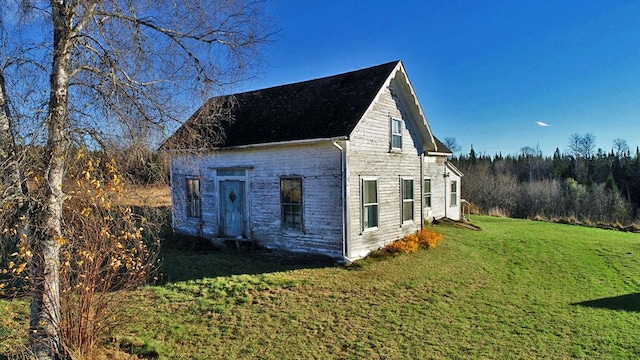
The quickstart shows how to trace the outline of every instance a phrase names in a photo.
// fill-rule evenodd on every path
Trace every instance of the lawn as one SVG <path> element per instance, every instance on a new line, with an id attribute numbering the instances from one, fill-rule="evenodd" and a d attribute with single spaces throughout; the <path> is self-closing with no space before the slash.
<path id="1" fill-rule="evenodd" d="M 166 359 L 290 359 L 501 358 L 640 358 L 640 234 L 549 223 L 477 216 L 472 219 L 483 230 L 475 231 L 448 226 L 435 227 L 446 237 L 437 247 L 410 255 L 372 257 L 347 266 L 340 266 L 309 257 L 280 257 L 245 250 L 233 251 L 186 250 L 168 246 L 164 250 L 163 275 L 168 282 L 125 295 L 136 299 L 136 306 L 130 309 L 130 321 L 110 346 L 121 345 L 130 351 Z M 0 321 L 0 354 L 10 352 L 24 327 L 27 302 L 0 303 L 0 312 L 14 309 L 19 315 L 11 321 Z"/>

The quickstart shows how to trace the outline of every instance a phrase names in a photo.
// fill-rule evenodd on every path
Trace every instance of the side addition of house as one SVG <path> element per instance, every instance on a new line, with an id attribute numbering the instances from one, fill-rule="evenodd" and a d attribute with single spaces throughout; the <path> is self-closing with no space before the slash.
<path id="1" fill-rule="evenodd" d="M 446 160 L 450 151 L 433 135 L 401 61 L 396 61 L 364 69 L 318 79 L 210 99 L 194 114 L 160 148 L 172 154 L 171 175 L 173 229 L 178 233 L 217 239 L 252 240 L 265 247 L 296 251 L 321 253 L 338 258 L 353 260 L 366 256 L 369 252 L 419 229 L 428 221 L 443 217 L 460 219 L 460 183 L 462 174 Z"/>

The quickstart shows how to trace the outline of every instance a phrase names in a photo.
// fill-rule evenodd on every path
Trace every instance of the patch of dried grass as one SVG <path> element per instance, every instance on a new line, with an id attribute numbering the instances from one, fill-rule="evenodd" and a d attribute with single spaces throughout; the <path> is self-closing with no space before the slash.
<path id="1" fill-rule="evenodd" d="M 154 185 L 140 186 L 130 185 L 125 188 L 121 197 L 121 201 L 122 205 L 138 207 L 148 207 L 152 208 L 163 207 L 171 207 L 171 194 L 170 187 L 166 185 Z"/>

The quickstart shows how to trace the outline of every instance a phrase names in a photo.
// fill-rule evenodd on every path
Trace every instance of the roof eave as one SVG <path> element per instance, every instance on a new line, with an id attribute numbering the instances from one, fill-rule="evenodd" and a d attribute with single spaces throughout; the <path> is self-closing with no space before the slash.
<path id="1" fill-rule="evenodd" d="M 199 149 L 191 149 L 185 148 L 185 149 L 163 150 L 166 152 L 173 153 L 196 152 L 201 152 L 216 151 L 227 150 L 244 149 L 268 147 L 283 146 L 294 146 L 303 145 L 326 142 L 331 142 L 339 140 L 349 140 L 349 136 L 338 136 L 334 137 L 294 140 L 262 143 L 231 146 L 215 147 Z"/>
<path id="2" fill-rule="evenodd" d="M 452 153 L 443 152 L 431 151 L 425 151 L 426 155 L 431 156 L 450 156 L 454 154 Z"/>
<path id="3" fill-rule="evenodd" d="M 464 173 L 463 173 L 455 166 L 450 162 L 447 162 L 447 166 L 448 168 L 459 176 L 462 177 L 464 176 Z"/>

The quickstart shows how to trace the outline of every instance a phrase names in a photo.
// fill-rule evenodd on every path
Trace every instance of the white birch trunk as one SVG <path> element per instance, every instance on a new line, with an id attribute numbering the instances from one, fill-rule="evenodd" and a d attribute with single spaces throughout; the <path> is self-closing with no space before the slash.
<path id="1" fill-rule="evenodd" d="M 61 353 L 60 320 L 61 316 L 59 271 L 60 239 L 62 235 L 63 202 L 64 196 L 62 188 L 68 140 L 65 133 L 68 122 L 68 111 L 69 61 L 71 53 L 71 18 L 68 5 L 64 0 L 52 1 L 52 17 L 54 34 L 53 59 L 50 86 L 49 114 L 47 124 L 48 133 L 47 146 L 47 167 L 45 187 L 45 199 L 35 221 L 38 231 L 34 241 L 35 254 L 32 266 L 33 280 L 35 284 L 32 294 L 30 328 L 30 339 L 31 347 L 38 359 L 54 359 L 59 357 Z"/>

